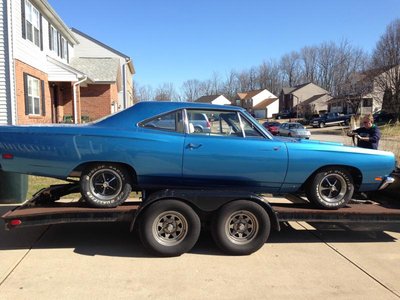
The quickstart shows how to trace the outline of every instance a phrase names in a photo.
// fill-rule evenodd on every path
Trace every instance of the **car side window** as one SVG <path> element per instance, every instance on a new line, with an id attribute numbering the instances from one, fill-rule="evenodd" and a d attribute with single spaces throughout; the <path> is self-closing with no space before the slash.
<path id="1" fill-rule="evenodd" d="M 253 123 L 252 123 L 246 119 L 242 116 L 241 117 L 241 121 L 243 126 L 243 130 L 246 138 L 259 138 L 263 137 L 260 133 L 256 128 Z"/>
<path id="2" fill-rule="evenodd" d="M 182 133 L 184 132 L 184 124 L 182 116 L 182 112 L 181 110 L 165 114 L 143 122 L 139 124 L 139 126 L 150 129 L 175 132 Z"/>
<path id="3" fill-rule="evenodd" d="M 242 116 L 240 117 L 238 112 L 230 111 L 194 110 L 187 110 L 189 125 L 189 134 L 197 134 L 213 136 L 223 136 L 227 137 L 230 136 L 243 137 L 243 133 L 247 137 L 263 137 L 254 127 L 254 125 L 249 122 Z"/>

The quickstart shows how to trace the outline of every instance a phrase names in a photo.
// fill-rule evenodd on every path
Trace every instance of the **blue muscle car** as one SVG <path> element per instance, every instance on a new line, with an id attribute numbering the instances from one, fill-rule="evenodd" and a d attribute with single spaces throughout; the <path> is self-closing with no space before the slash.
<path id="1" fill-rule="evenodd" d="M 257 192 L 280 193 L 305 193 L 310 201 L 323 208 L 334 209 L 344 206 L 351 198 L 354 191 L 373 191 L 384 187 L 393 180 L 389 175 L 395 168 L 395 159 L 393 153 L 346 146 L 334 143 L 274 137 L 243 109 L 238 107 L 188 103 L 160 102 L 141 102 L 125 110 L 93 123 L 78 125 L 19 126 L 0 126 L 0 136 L 1 170 L 64 179 L 68 177 L 79 178 L 82 195 L 89 204 L 98 207 L 114 207 L 124 202 L 132 190 L 172 188 L 229 189 Z M 201 131 L 198 127 L 200 120 L 203 126 Z"/>

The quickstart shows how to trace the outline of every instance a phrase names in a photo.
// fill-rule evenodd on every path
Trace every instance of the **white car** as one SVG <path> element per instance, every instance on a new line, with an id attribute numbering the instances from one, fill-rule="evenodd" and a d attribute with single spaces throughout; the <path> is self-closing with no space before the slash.
<path id="1" fill-rule="evenodd" d="M 310 131 L 305 128 L 302 124 L 295 122 L 290 122 L 286 123 L 282 123 L 279 128 L 279 135 L 284 136 L 292 137 L 309 139 L 311 135 Z"/>

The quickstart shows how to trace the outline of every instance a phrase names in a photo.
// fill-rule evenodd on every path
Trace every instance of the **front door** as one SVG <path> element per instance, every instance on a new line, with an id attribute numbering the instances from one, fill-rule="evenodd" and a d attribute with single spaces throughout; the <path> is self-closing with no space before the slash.
<path id="1" fill-rule="evenodd" d="M 211 126 L 209 132 L 192 132 L 186 135 L 184 146 L 183 173 L 185 184 L 195 187 L 231 188 L 244 189 L 252 191 L 277 192 L 284 180 L 287 168 L 287 152 L 286 145 L 282 142 L 265 137 L 256 127 L 242 115 L 236 112 L 218 111 L 196 111 L 196 113 L 206 115 Z M 191 124 L 190 115 L 188 115 Z"/>

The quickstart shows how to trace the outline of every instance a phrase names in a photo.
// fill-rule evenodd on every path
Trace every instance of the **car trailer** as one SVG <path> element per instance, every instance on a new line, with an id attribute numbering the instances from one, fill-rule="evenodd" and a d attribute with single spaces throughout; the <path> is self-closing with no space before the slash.
<path id="1" fill-rule="evenodd" d="M 154 191 L 142 191 L 141 201 L 128 201 L 121 205 L 114 208 L 94 208 L 89 206 L 81 200 L 73 202 L 57 202 L 61 197 L 73 193 L 79 192 L 79 183 L 53 185 L 36 193 L 30 200 L 6 213 L 2 217 L 8 230 L 16 228 L 67 223 L 88 222 L 128 222 L 131 230 L 138 229 L 141 240 L 146 248 L 158 256 L 177 256 L 189 251 L 197 242 L 202 226 L 210 229 L 215 243 L 226 253 L 236 255 L 244 255 L 249 254 L 261 248 L 268 238 L 271 228 L 280 231 L 280 223 L 292 221 L 354 223 L 400 223 L 400 202 L 385 203 L 356 203 L 337 210 L 327 210 L 314 208 L 299 197 L 294 195 L 285 195 L 293 203 L 269 203 L 262 196 L 252 193 L 240 191 L 208 190 L 192 190 L 170 189 Z"/>

